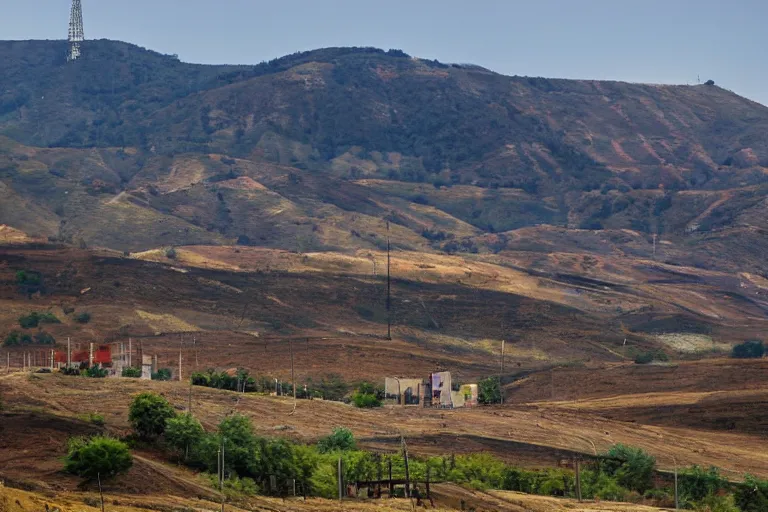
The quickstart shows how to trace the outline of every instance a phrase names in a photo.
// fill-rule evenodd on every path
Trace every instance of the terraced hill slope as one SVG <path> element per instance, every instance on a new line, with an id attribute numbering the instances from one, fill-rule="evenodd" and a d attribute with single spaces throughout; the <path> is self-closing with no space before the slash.
<path id="1" fill-rule="evenodd" d="M 272 247 L 298 251 L 382 248 L 386 219 L 391 220 L 394 245 L 410 250 L 460 252 L 550 251 L 611 253 L 647 257 L 654 255 L 653 235 L 658 235 L 655 258 L 679 265 L 764 272 L 766 171 L 768 164 L 768 109 L 716 86 L 663 86 L 502 76 L 477 67 L 449 65 L 369 48 L 333 48 L 289 56 L 257 66 L 199 66 L 115 41 L 88 41 L 84 58 L 70 65 L 63 61 L 62 42 L 0 42 L 0 135 L 0 222 L 35 235 L 129 251 L 145 250 L 163 245 L 235 244 Z"/>

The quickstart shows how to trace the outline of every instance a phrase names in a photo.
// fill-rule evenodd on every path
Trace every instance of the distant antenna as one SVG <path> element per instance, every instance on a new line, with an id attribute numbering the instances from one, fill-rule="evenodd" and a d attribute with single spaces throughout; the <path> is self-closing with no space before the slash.
<path id="1" fill-rule="evenodd" d="M 67 58 L 68 61 L 76 61 L 81 55 L 81 44 L 84 40 L 84 31 L 83 24 L 81 0 L 73 0 L 72 4 L 70 17 L 68 39 L 70 46 L 69 52 Z"/>

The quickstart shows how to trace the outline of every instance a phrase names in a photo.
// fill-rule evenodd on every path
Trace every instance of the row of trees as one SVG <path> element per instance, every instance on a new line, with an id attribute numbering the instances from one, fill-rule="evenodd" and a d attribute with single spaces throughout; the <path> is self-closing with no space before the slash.
<path id="1" fill-rule="evenodd" d="M 286 494 L 293 479 L 303 494 L 331 498 L 337 493 L 336 465 L 339 458 L 343 459 L 344 478 L 349 481 L 381 479 L 391 463 L 393 479 L 405 478 L 405 460 L 400 454 L 384 455 L 358 450 L 352 431 L 339 427 L 313 445 L 296 444 L 283 439 L 267 438 L 256 435 L 250 419 L 237 413 L 226 417 L 214 432 L 207 432 L 190 413 L 178 414 L 164 397 L 151 393 L 143 393 L 135 397 L 130 407 L 129 418 L 137 439 L 167 450 L 191 467 L 213 474 L 219 470 L 219 452 L 224 451 L 225 490 L 230 493 Z M 501 489 L 553 496 L 576 497 L 575 473 L 568 469 L 526 470 L 512 466 L 486 453 L 445 457 L 409 458 L 408 464 L 410 479 L 423 482 L 429 472 L 432 481 L 448 481 L 478 489 Z M 618 444 L 587 464 L 581 474 L 582 497 L 624 501 L 652 500 L 661 505 L 672 503 L 673 488 L 655 487 L 656 460 L 641 449 Z M 695 466 L 681 471 L 679 489 L 681 506 L 687 509 L 727 512 L 755 512 L 768 510 L 768 482 L 748 475 L 741 485 L 725 480 L 716 468 L 705 469 Z M 78 438 L 70 440 L 65 469 L 86 478 L 107 478 L 127 471 L 132 465 L 128 444 L 102 435 L 90 439 Z"/>

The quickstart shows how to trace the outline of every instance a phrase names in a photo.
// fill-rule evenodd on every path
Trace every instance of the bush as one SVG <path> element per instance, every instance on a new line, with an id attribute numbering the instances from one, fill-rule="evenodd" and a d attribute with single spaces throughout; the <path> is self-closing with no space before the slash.
<path id="1" fill-rule="evenodd" d="M 142 374 L 142 370 L 140 368 L 132 367 L 127 367 L 122 369 L 121 375 L 122 377 L 131 378 L 140 378 Z"/>
<path id="2" fill-rule="evenodd" d="M 249 372 L 243 369 L 239 369 L 235 375 L 230 375 L 226 371 L 218 372 L 210 368 L 207 372 L 196 372 L 191 375 L 191 384 L 199 386 L 212 387 L 218 389 L 224 389 L 234 391 L 240 391 L 253 392 L 257 390 L 256 380 L 249 376 Z"/>
<path id="3" fill-rule="evenodd" d="M 51 345 L 55 345 L 56 341 L 54 337 L 47 332 L 41 331 L 34 336 L 34 340 L 36 344 Z"/>
<path id="4" fill-rule="evenodd" d="M 186 413 L 170 418 L 166 420 L 165 437 L 167 444 L 180 452 L 184 453 L 185 461 L 189 456 L 189 452 L 190 448 L 198 444 L 205 434 L 200 422 L 190 414 Z"/>
<path id="5" fill-rule="evenodd" d="M 633 361 L 637 364 L 649 364 L 655 361 L 659 361 L 666 362 L 670 359 L 665 352 L 659 350 L 657 351 L 650 351 L 638 354 Z"/>
<path id="6" fill-rule="evenodd" d="M 501 389 L 499 377 L 491 377 L 478 382 L 478 401 L 482 404 L 497 404 L 501 402 Z"/>
<path id="7" fill-rule="evenodd" d="M 74 316 L 74 320 L 78 323 L 82 324 L 86 324 L 90 322 L 91 318 L 91 314 L 87 312 L 81 312 Z"/>
<path id="8" fill-rule="evenodd" d="M 350 429 L 343 427 L 336 427 L 329 436 L 320 439 L 317 443 L 317 448 L 320 453 L 328 453 L 334 451 L 345 451 L 354 450 L 356 447 L 356 443 L 354 435 Z"/>
<path id="9" fill-rule="evenodd" d="M 33 312 L 27 315 L 19 317 L 18 321 L 20 326 L 25 329 L 38 327 L 41 324 L 57 324 L 61 322 L 55 315 L 49 312 L 40 313 L 36 312 Z"/>
<path id="10" fill-rule="evenodd" d="M 167 420 L 174 417 L 175 413 L 173 408 L 164 397 L 150 392 L 138 394 L 130 406 L 129 415 L 129 420 L 135 431 L 141 439 L 147 440 L 151 440 L 161 435 L 165 432 L 166 424 Z"/>
<path id="11" fill-rule="evenodd" d="M 319 392 L 324 400 L 342 401 L 347 394 L 349 387 L 338 374 L 330 374 L 320 379 L 322 380 L 318 383 L 311 386 L 314 390 Z"/>
<path id="12" fill-rule="evenodd" d="M 382 406 L 382 401 L 374 394 L 356 392 L 352 397 L 352 401 L 355 407 L 362 408 L 374 408 Z"/>
<path id="13" fill-rule="evenodd" d="M 125 472 L 132 466 L 132 458 L 127 445 L 119 440 L 107 437 L 98 436 L 89 439 L 83 438 L 71 438 L 68 444 L 68 451 L 65 461 L 65 471 L 88 479 L 101 478 L 109 478 Z"/>
<path id="14" fill-rule="evenodd" d="M 30 344 L 33 342 L 33 338 L 30 335 L 21 333 L 17 331 L 13 331 L 7 335 L 4 341 L 3 345 L 7 347 L 20 345 L 25 344 Z"/>
<path id="15" fill-rule="evenodd" d="M 762 358 L 765 352 L 765 348 L 763 342 L 758 340 L 750 340 L 738 345 L 734 346 L 732 350 L 732 357 L 735 358 L 745 359 L 750 358 Z"/>
<path id="16" fill-rule="evenodd" d="M 41 282 L 41 278 L 38 273 L 22 270 L 17 272 L 16 273 L 16 280 L 17 284 L 21 285 L 30 286 L 38 286 Z"/>
<path id="17" fill-rule="evenodd" d="M 681 504 L 686 507 L 693 506 L 708 496 L 716 494 L 722 489 L 726 489 L 728 484 L 726 480 L 720 476 L 719 471 L 716 467 L 710 467 L 708 470 L 695 465 L 690 468 L 683 470 L 679 476 L 679 491 Z"/>
<path id="18" fill-rule="evenodd" d="M 363 382 L 359 386 L 357 391 L 352 395 L 352 401 L 355 406 L 359 408 L 373 408 L 381 406 L 384 393 L 382 389 L 377 389 L 371 384 L 367 382 Z"/>
<path id="19" fill-rule="evenodd" d="M 702 512 L 742 512 L 742 509 L 736 506 L 733 495 L 727 494 L 729 495 L 709 495 L 693 506 L 694 510 Z"/>
<path id="20" fill-rule="evenodd" d="M 168 368 L 161 368 L 156 372 L 151 374 L 151 379 L 161 381 L 170 381 L 172 377 L 172 371 Z"/>
<path id="21" fill-rule="evenodd" d="M 165 251 L 165 256 L 169 259 L 176 259 L 177 255 L 175 248 L 171 247 Z"/>
<path id="22" fill-rule="evenodd" d="M 656 462 L 654 458 L 642 449 L 621 444 L 616 444 L 610 448 L 605 455 L 607 458 L 602 467 L 608 475 L 615 477 L 619 485 L 628 489 L 637 491 L 641 493 L 653 486 L 653 476 Z"/>
<path id="23" fill-rule="evenodd" d="M 736 505 L 744 512 L 760 512 L 768 510 L 768 480 L 761 480 L 752 475 L 747 474 L 744 479 L 744 483 L 738 487 L 735 493 L 735 497 Z"/>
<path id="24" fill-rule="evenodd" d="M 95 425 L 102 426 L 105 424 L 105 419 L 103 415 L 96 413 L 90 413 L 88 414 L 81 415 L 77 417 L 84 421 L 91 423 Z"/>
<path id="25" fill-rule="evenodd" d="M 107 377 L 108 373 L 107 369 L 101 368 L 98 364 L 94 364 L 94 365 L 85 370 L 84 376 L 92 378 L 103 378 Z"/>

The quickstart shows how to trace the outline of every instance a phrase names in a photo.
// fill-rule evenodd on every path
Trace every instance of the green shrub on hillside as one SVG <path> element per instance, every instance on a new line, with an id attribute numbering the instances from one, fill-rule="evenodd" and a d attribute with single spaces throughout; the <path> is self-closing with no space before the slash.
<path id="1" fill-rule="evenodd" d="M 695 465 L 681 471 L 679 477 L 679 493 L 681 505 L 687 508 L 691 508 L 709 496 L 715 495 L 728 488 L 728 481 L 720 475 L 718 468 L 712 467 L 705 469 L 699 466 Z"/>
<path id="2" fill-rule="evenodd" d="M 70 439 L 68 445 L 68 451 L 65 461 L 65 471 L 89 479 L 105 479 L 116 476 L 127 471 L 132 465 L 132 458 L 127 445 L 119 440 L 107 437 L 98 436 L 89 439 L 80 437 Z"/>
<path id="3" fill-rule="evenodd" d="M 80 313 L 79 313 L 74 316 L 74 320 L 78 323 L 82 324 L 86 324 L 90 322 L 91 318 L 91 314 L 87 312 L 82 312 Z"/>
<path id="4" fill-rule="evenodd" d="M 491 377 L 489 378 L 483 379 L 478 382 L 478 400 L 481 404 L 485 404 L 487 405 L 500 403 L 502 394 L 499 377 Z"/>
<path id="5" fill-rule="evenodd" d="M 343 427 L 335 427 L 331 434 L 321 439 L 317 442 L 317 447 L 320 453 L 326 453 L 334 451 L 339 451 L 354 450 L 356 447 L 356 443 L 354 435 L 350 429 Z"/>
<path id="6" fill-rule="evenodd" d="M 634 360 L 635 364 L 649 364 L 655 361 L 665 362 L 669 361 L 668 355 L 664 352 L 660 350 L 655 351 L 650 351 L 641 353 L 635 356 Z"/>
<path id="7" fill-rule="evenodd" d="M 89 368 L 87 368 L 83 374 L 87 377 L 94 378 L 104 378 L 108 376 L 108 371 L 100 366 L 99 364 L 95 364 Z"/>
<path id="8" fill-rule="evenodd" d="M 760 479 L 752 475 L 747 474 L 742 485 L 737 487 L 735 494 L 735 502 L 742 512 L 760 512 L 768 510 L 768 480 Z"/>
<path id="9" fill-rule="evenodd" d="M 54 337 L 46 332 L 42 331 L 34 335 L 34 340 L 36 344 L 47 345 L 55 345 L 56 341 Z"/>
<path id="10" fill-rule="evenodd" d="M 29 344 L 33 343 L 33 339 L 30 335 L 18 332 L 19 331 L 13 331 L 7 335 L 4 341 L 3 345 L 7 347 L 16 346 L 24 344 Z"/>
<path id="11" fill-rule="evenodd" d="M 37 273 L 24 270 L 16 272 L 15 279 L 16 277 L 16 283 L 20 285 L 31 286 L 35 286 L 41 284 L 41 276 Z"/>
<path id="12" fill-rule="evenodd" d="M 616 444 L 609 449 L 605 456 L 607 457 L 602 466 L 606 474 L 616 477 L 617 481 L 621 486 L 641 493 L 652 487 L 653 483 L 652 479 L 656 463 L 656 459 L 642 449 L 621 444 Z"/>
<path id="13" fill-rule="evenodd" d="M 164 381 L 170 381 L 172 377 L 172 371 L 168 368 L 161 368 L 156 372 L 151 374 L 151 380 Z"/>
<path id="14" fill-rule="evenodd" d="M 732 352 L 732 357 L 744 359 L 751 358 L 762 358 L 765 353 L 765 348 L 763 342 L 759 340 L 750 340 L 733 347 Z"/>
<path id="15" fill-rule="evenodd" d="M 359 386 L 356 392 L 352 396 L 352 403 L 359 408 L 371 408 L 380 407 L 382 404 L 383 394 L 383 390 L 378 390 L 371 384 L 367 382 L 363 382 Z"/>
<path id="16" fill-rule="evenodd" d="M 20 326 L 25 329 L 38 327 L 41 324 L 57 324 L 61 322 L 53 313 L 47 312 L 40 313 L 36 312 L 33 312 L 26 315 L 19 317 L 18 321 Z"/>
<path id="17" fill-rule="evenodd" d="M 121 376 L 128 378 L 140 378 L 142 374 L 141 368 L 131 367 L 126 367 L 122 369 Z"/>

